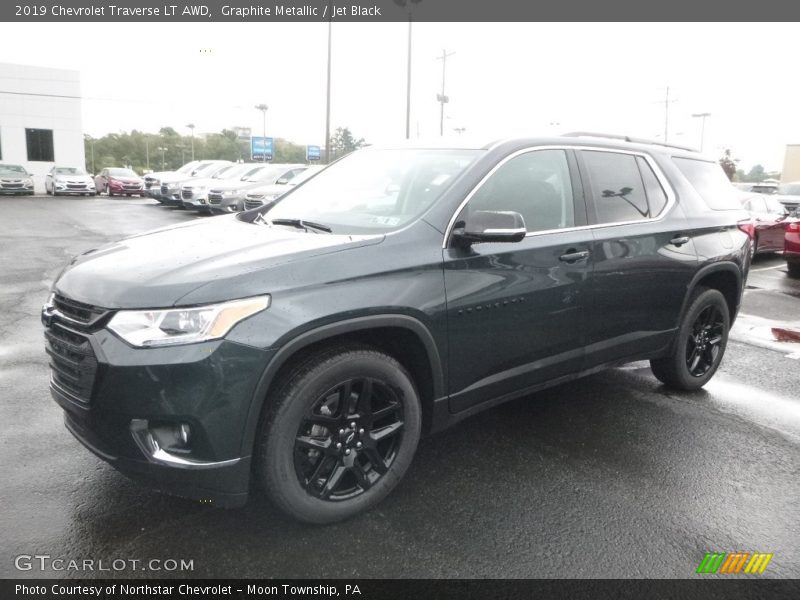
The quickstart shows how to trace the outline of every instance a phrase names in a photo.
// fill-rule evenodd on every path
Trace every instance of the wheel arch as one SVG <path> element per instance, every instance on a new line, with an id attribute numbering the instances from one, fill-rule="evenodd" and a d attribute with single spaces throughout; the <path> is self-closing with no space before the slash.
<path id="1" fill-rule="evenodd" d="M 445 377 L 442 360 L 432 333 L 420 320 L 407 315 L 370 315 L 329 324 L 301 333 L 279 348 L 262 373 L 251 401 L 242 442 L 242 455 L 248 455 L 252 453 L 270 391 L 285 370 L 312 353 L 332 344 L 345 342 L 366 343 L 386 352 L 400 362 L 411 374 L 420 396 L 423 420 L 423 431 L 429 430 L 432 426 L 434 401 L 445 395 Z"/>
<path id="2" fill-rule="evenodd" d="M 705 266 L 696 273 L 688 287 L 680 313 L 680 319 L 682 320 L 687 309 L 691 298 L 695 290 L 700 286 L 718 290 L 722 293 L 726 300 L 729 310 L 730 324 L 733 325 L 740 305 L 744 284 L 740 267 L 736 263 L 726 261 Z"/>

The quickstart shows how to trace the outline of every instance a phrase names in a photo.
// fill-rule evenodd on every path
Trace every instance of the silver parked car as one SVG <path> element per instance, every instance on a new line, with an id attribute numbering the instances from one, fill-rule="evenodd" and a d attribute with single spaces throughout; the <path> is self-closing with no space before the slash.
<path id="1" fill-rule="evenodd" d="M 169 171 L 153 172 L 145 174 L 144 181 L 145 193 L 149 196 L 162 202 L 160 192 L 161 182 L 162 178 L 172 178 L 177 174 L 191 176 L 192 172 L 198 168 L 203 161 L 198 160 L 194 160 L 187 163 L 175 171 Z"/>
<path id="2" fill-rule="evenodd" d="M 47 174 L 45 180 L 45 190 L 47 194 L 58 195 L 65 194 L 93 196 L 97 194 L 94 180 L 82 167 L 66 167 L 54 166 Z"/>
<path id="3" fill-rule="evenodd" d="M 23 166 L 11 164 L 0 164 L 0 194 L 8 194 L 15 195 L 19 194 L 34 195 L 34 185 L 32 177 Z"/>
<path id="4" fill-rule="evenodd" d="M 181 189 L 181 198 L 183 209 L 202 209 L 207 208 L 209 188 L 224 185 L 230 182 L 237 182 L 246 177 L 255 173 L 264 168 L 263 163 L 236 163 L 219 170 L 211 177 L 193 178 L 185 182 Z"/>
<path id="5" fill-rule="evenodd" d="M 244 204 L 244 210 L 250 210 L 272 202 L 282 195 L 315 175 L 326 167 L 323 165 L 315 165 L 308 167 L 301 173 L 292 179 L 283 183 L 277 183 L 269 185 L 261 185 L 252 189 L 245 195 Z"/>
<path id="6" fill-rule="evenodd" d="M 774 197 L 790 212 L 796 210 L 800 205 L 800 181 L 783 183 L 778 186 L 778 192 Z"/>
<path id="7" fill-rule="evenodd" d="M 225 168 L 234 164 L 230 161 L 224 160 L 210 160 L 208 161 L 203 161 L 189 174 L 178 173 L 171 177 L 165 177 L 161 178 L 160 194 L 160 200 L 164 205 L 182 206 L 181 191 L 185 182 L 194 178 L 203 178 L 212 177 L 218 172 Z"/>
<path id="8" fill-rule="evenodd" d="M 286 184 L 307 169 L 307 165 L 299 164 L 269 164 L 262 166 L 262 169 L 239 182 L 230 182 L 225 185 L 216 186 L 209 191 L 209 199 L 208 210 L 216 215 L 244 210 L 245 195 L 251 189 L 265 185 Z"/>

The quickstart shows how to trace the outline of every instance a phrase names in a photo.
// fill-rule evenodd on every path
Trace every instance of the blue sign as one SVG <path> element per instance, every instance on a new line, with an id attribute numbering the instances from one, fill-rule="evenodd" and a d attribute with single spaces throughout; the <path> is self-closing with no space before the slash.
<path id="1" fill-rule="evenodd" d="M 273 138 L 269 137 L 253 136 L 251 138 L 251 159 L 257 161 L 272 160 L 273 156 Z"/>
<path id="2" fill-rule="evenodd" d="M 306 157 L 308 161 L 320 160 L 321 156 L 321 150 L 320 146 L 308 145 L 307 150 Z"/>

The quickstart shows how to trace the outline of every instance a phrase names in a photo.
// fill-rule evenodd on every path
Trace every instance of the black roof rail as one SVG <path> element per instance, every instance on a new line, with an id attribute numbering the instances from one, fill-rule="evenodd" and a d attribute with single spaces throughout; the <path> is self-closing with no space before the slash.
<path id="1" fill-rule="evenodd" d="M 633 143 L 656 145 L 694 152 L 699 151 L 695 148 L 687 147 L 648 139 L 632 137 L 626 135 L 610 134 L 591 132 L 585 132 L 580 131 L 563 134 L 563 137 L 590 137 L 620 140 Z"/>

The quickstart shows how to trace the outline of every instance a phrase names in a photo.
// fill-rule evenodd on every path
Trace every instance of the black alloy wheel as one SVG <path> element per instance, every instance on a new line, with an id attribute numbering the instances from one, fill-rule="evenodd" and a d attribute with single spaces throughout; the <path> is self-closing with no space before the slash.
<path id="1" fill-rule="evenodd" d="M 727 342 L 730 323 L 730 311 L 724 295 L 719 290 L 700 287 L 694 291 L 668 354 L 661 358 L 650 360 L 651 368 L 656 378 L 666 385 L 676 389 L 689 391 L 699 389 L 709 381 L 719 366 L 723 357 Z"/>
<path id="2" fill-rule="evenodd" d="M 381 381 L 369 378 L 358 378 L 348 380 L 327 391 L 313 405 L 301 425 L 295 440 L 295 468 L 299 482 L 308 494 L 325 500 L 336 501 L 345 500 L 361 494 L 368 490 L 388 471 L 397 455 L 397 450 L 402 441 L 404 423 L 402 405 L 395 391 Z"/>
<path id="3" fill-rule="evenodd" d="M 723 329 L 725 324 L 721 310 L 715 305 L 707 305 L 698 315 L 692 327 L 692 333 L 686 339 L 686 362 L 689 373 L 694 377 L 702 377 L 716 364 L 723 336 Z"/>
<path id="4" fill-rule="evenodd" d="M 336 522 L 356 515 L 374 506 L 396 486 L 411 463 L 420 436 L 422 419 L 419 396 L 411 376 L 395 358 L 373 347 L 354 343 L 342 343 L 317 351 L 296 362 L 279 377 L 266 400 L 264 419 L 259 431 L 255 456 L 255 472 L 272 501 L 286 513 L 304 522 L 320 524 Z"/>

